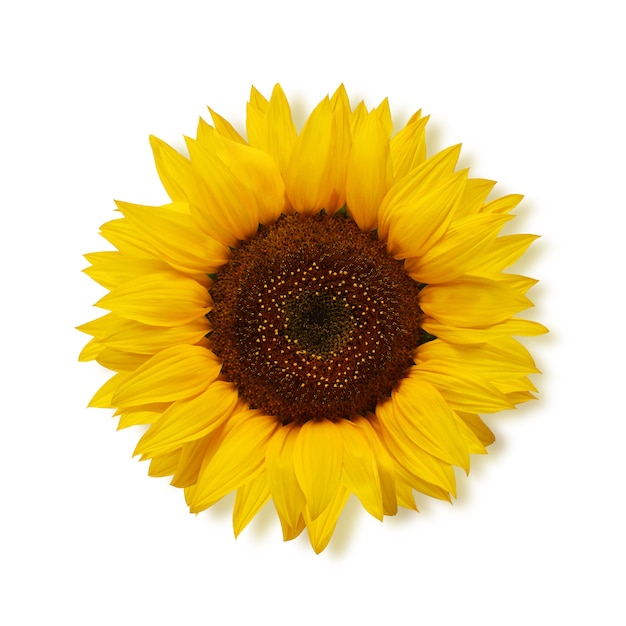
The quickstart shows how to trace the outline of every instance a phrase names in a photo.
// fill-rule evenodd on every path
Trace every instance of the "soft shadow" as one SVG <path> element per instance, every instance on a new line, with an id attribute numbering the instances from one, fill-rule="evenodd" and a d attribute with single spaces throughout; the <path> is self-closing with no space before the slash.
<path id="1" fill-rule="evenodd" d="M 309 103 L 300 96 L 296 96 L 289 99 L 293 122 L 298 132 L 300 132 L 304 125 L 311 111 Z"/>
<path id="2" fill-rule="evenodd" d="M 428 122 L 426 129 L 427 143 L 427 157 L 430 157 L 446 147 L 447 146 L 442 146 L 444 135 L 442 129 L 443 127 L 431 118 Z"/>
<path id="3" fill-rule="evenodd" d="M 270 533 L 275 534 L 277 531 L 280 535 L 280 523 L 271 500 L 262 507 L 247 527 L 241 532 L 247 532 L 256 539 L 266 538 Z"/>
<path id="4" fill-rule="evenodd" d="M 206 513 L 210 516 L 222 521 L 227 518 L 232 517 L 232 513 L 234 508 L 235 492 L 231 492 L 222 498 L 206 510 Z"/>
<path id="5" fill-rule="evenodd" d="M 359 534 L 358 529 L 359 523 L 367 513 L 363 508 L 358 499 L 352 494 L 348 500 L 339 518 L 334 532 L 329 544 L 322 554 L 328 554 L 330 558 L 339 559 L 348 551 L 354 536 Z"/>

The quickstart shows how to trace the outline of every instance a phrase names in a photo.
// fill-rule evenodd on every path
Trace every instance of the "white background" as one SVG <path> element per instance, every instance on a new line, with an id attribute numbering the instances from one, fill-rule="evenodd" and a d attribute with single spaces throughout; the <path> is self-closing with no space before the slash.
<path id="1" fill-rule="evenodd" d="M 617 2 L 420 2 L 202 2 L 58 1 L 5 2 L 0 10 L 1 96 L 0 134 L 3 408 L 1 421 L 0 620 L 3 624 L 347 624 L 624 624 L 624 401 L 624 141 L 624 37 Z M 498 438 L 487 457 L 474 458 L 469 480 L 459 472 L 459 497 L 453 506 L 419 497 L 420 514 L 404 512 L 379 524 L 351 501 L 326 552 L 316 557 L 305 536 L 284 545 L 270 504 L 236 542 L 231 527 L 232 499 L 197 517 L 188 514 L 182 494 L 163 479 L 147 478 L 147 466 L 131 458 L 137 431 L 117 431 L 109 412 L 84 407 L 107 375 L 101 367 L 75 360 L 86 338 L 72 328 L 100 314 L 90 305 L 104 293 L 84 275 L 82 253 L 104 248 L 96 229 L 114 216 L 112 198 L 147 204 L 166 201 L 153 167 L 148 141 L 150 132 L 178 146 L 210 106 L 242 128 L 251 83 L 268 96 L 277 80 L 284 86 L 299 124 L 317 101 L 344 81 L 355 105 L 362 97 L 372 107 L 388 95 L 398 128 L 419 107 L 430 115 L 430 152 L 463 141 L 463 163 L 474 175 L 499 180 L 498 191 L 527 194 L 511 230 L 544 235 L 517 270 L 542 279 L 530 293 L 537 304 L 531 315 L 550 326 L 552 334 L 527 342 L 545 375 L 537 378 L 541 400 L 488 419 Z"/>

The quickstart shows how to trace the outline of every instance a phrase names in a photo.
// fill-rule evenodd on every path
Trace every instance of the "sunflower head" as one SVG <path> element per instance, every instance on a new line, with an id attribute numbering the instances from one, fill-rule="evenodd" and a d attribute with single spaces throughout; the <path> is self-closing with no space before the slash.
<path id="1" fill-rule="evenodd" d="M 79 328 L 93 337 L 79 358 L 98 362 L 116 373 L 93 397 L 90 406 L 115 408 L 122 428 L 138 424 L 146 427 L 136 449 L 154 476 L 172 476 L 172 484 L 183 489 L 191 512 L 200 512 L 235 490 L 234 528 L 237 535 L 269 499 L 273 502 L 287 541 L 306 529 L 315 552 L 325 549 L 345 502 L 352 492 L 376 518 L 395 514 L 399 506 L 416 510 L 414 490 L 446 501 L 455 495 L 454 465 L 469 470 L 469 454 L 482 454 L 495 437 L 478 415 L 509 409 L 534 397 L 529 375 L 538 372 L 530 355 L 513 336 L 542 334 L 544 326 L 515 316 L 532 305 L 525 293 L 536 281 L 506 271 L 536 238 L 531 235 L 499 235 L 521 195 L 487 199 L 495 183 L 456 170 L 459 145 L 426 158 L 425 118 L 418 112 L 394 135 L 388 101 L 369 111 L 362 102 L 353 110 L 343 86 L 316 106 L 299 134 L 293 124 L 288 101 L 278 84 L 268 100 L 253 88 L 247 111 L 246 140 L 223 118 L 211 111 L 213 126 L 201 120 L 195 139 L 187 139 L 187 157 L 155 138 L 151 139 L 158 174 L 172 202 L 156 207 L 117 202 L 122 217 L 103 225 L 101 233 L 114 249 L 86 255 L 91 265 L 85 272 L 109 291 L 96 305 L 109 313 Z"/>

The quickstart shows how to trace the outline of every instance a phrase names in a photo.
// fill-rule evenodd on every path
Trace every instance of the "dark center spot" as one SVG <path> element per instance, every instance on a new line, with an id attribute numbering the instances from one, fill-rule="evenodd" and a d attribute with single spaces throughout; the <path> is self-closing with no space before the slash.
<path id="1" fill-rule="evenodd" d="M 402 264 L 389 256 L 384 245 L 374 235 L 361 232 L 351 219 L 320 214 L 313 217 L 296 215 L 284 217 L 270 227 L 261 227 L 253 239 L 241 244 L 228 263 L 221 268 L 210 291 L 215 306 L 208 317 L 212 327 L 209 337 L 211 348 L 223 362 L 223 375 L 236 384 L 242 397 L 252 406 L 277 417 L 284 423 L 303 423 L 311 419 L 349 419 L 352 415 L 372 412 L 380 398 L 387 396 L 413 363 L 412 357 L 420 339 L 419 285 L 404 272 Z"/>
<path id="2" fill-rule="evenodd" d="M 305 292 L 295 296 L 285 302 L 285 322 L 284 335 L 287 341 L 297 344 L 299 348 L 314 356 L 327 358 L 343 348 L 352 336 L 354 330 L 357 325 L 350 306 L 345 298 L 334 295 L 325 287 L 321 292 Z"/>

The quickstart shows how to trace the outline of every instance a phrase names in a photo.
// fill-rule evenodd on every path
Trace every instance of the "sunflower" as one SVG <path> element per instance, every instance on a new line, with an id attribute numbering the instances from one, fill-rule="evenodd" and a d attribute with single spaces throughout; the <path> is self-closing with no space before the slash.
<path id="1" fill-rule="evenodd" d="M 90 406 L 116 409 L 120 428 L 145 425 L 136 449 L 152 476 L 172 476 L 171 484 L 183 489 L 190 511 L 197 514 L 235 490 L 233 523 L 236 536 L 271 498 L 287 541 L 306 529 L 315 552 L 326 548 L 347 498 L 353 493 L 369 513 L 380 520 L 403 507 L 416 510 L 414 490 L 445 501 L 455 496 L 454 465 L 469 471 L 470 454 L 483 454 L 495 438 L 479 415 L 511 408 L 534 397 L 529 375 L 538 372 L 528 351 L 513 337 L 545 333 L 542 325 L 515 316 L 532 305 L 525 292 L 537 281 L 505 271 L 536 238 L 529 234 L 500 235 L 521 195 L 487 200 L 495 182 L 469 177 L 467 169 L 456 171 L 460 145 L 426 157 L 425 127 L 428 119 L 417 112 L 395 136 L 387 100 L 369 111 L 362 102 L 352 111 L 344 86 L 318 104 L 298 134 L 283 90 L 276 84 L 269 101 L 253 88 L 246 118 L 247 141 L 225 119 L 211 110 L 213 126 L 200 119 L 196 139 L 186 138 L 187 157 L 157 138 L 150 138 L 158 173 L 172 202 L 158 207 L 116 202 L 122 217 L 102 225 L 101 234 L 115 249 L 86 255 L 91 265 L 85 272 L 109 291 L 96 305 L 109 313 L 78 328 L 92 337 L 79 358 L 96 361 L 115 373 L 93 397 Z"/>

